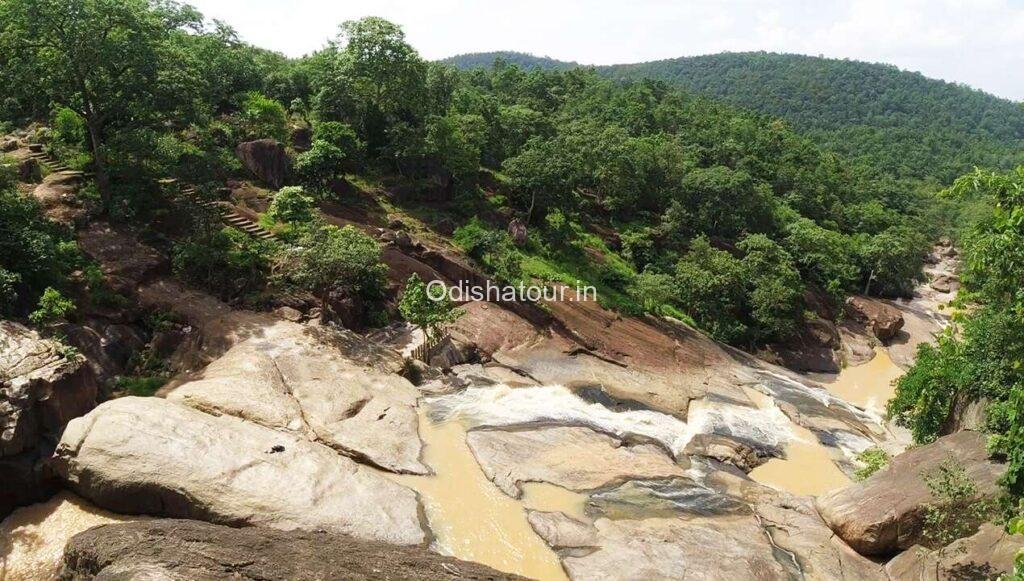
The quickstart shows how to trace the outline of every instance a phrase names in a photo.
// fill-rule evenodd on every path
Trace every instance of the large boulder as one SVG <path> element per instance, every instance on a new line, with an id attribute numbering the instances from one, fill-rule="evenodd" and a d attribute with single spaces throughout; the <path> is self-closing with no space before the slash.
<path id="1" fill-rule="evenodd" d="M 263 139 L 241 143 L 237 146 L 236 153 L 246 167 L 251 173 L 274 189 L 278 189 L 284 185 L 289 171 L 289 162 L 284 145 L 274 139 Z"/>
<path id="2" fill-rule="evenodd" d="M 165 257 L 152 248 L 139 242 L 131 233 L 116 229 L 103 222 L 93 222 L 86 228 L 77 232 L 77 242 L 82 251 L 91 259 L 100 264 L 108 285 L 116 292 L 130 294 L 142 283 L 167 270 L 169 262 Z"/>
<path id="3" fill-rule="evenodd" d="M 887 563 L 885 569 L 891 579 L 903 581 L 937 581 L 949 579 L 994 579 L 1012 571 L 1016 554 L 1024 549 L 1024 536 L 1007 534 L 1003 527 L 986 522 L 973 536 L 958 540 L 939 550 L 930 550 L 920 546 L 911 547 Z"/>
<path id="4" fill-rule="evenodd" d="M 921 539 L 925 506 L 934 500 L 924 478 L 951 458 L 961 464 L 978 489 L 980 496 L 991 498 L 1001 493 L 997 482 L 1006 467 L 990 459 L 986 447 L 986 436 L 976 432 L 965 431 L 941 438 L 930 444 L 916 448 L 895 457 L 889 466 L 863 481 L 825 494 L 818 498 L 817 506 L 822 517 L 836 533 L 858 552 L 865 555 L 890 555 L 914 545 Z"/>
<path id="5" fill-rule="evenodd" d="M 67 355 L 58 343 L 40 337 L 37 333 L 18 323 L 0 320 L 0 471 L 3 475 L 3 484 L 0 488 L 0 516 L 5 515 L 17 506 L 38 500 L 48 492 L 46 475 L 39 462 L 50 454 L 66 424 L 72 419 L 86 413 L 96 405 L 97 383 L 92 370 L 81 357 Z"/>
<path id="6" fill-rule="evenodd" d="M 845 308 L 846 312 L 849 317 L 868 326 L 874 335 L 879 339 L 884 341 L 893 338 L 902 328 L 904 324 L 903 316 L 899 310 L 883 301 L 862 296 L 852 296 L 846 299 Z"/>
<path id="7" fill-rule="evenodd" d="M 452 579 L 509 580 L 522 578 L 498 572 L 485 566 L 448 557 L 417 547 L 402 547 L 330 533 L 298 531 L 286 532 L 260 527 L 238 529 L 189 520 L 163 519 L 143 522 L 103 525 L 78 534 L 72 538 L 64 550 L 62 580 L 123 579 L 283 580 L 310 581 L 328 579 L 366 580 L 387 579 L 429 580 Z"/>
<path id="8" fill-rule="evenodd" d="M 213 416 L 173 402 L 155 398 L 124 397 L 104 403 L 85 416 L 68 423 L 51 463 L 70 488 L 100 507 L 126 514 L 149 514 L 205 520 L 227 525 L 263 525 L 285 530 L 298 529 L 319 530 L 405 545 L 425 543 L 427 538 L 416 493 L 316 442 L 229 416 Z"/>

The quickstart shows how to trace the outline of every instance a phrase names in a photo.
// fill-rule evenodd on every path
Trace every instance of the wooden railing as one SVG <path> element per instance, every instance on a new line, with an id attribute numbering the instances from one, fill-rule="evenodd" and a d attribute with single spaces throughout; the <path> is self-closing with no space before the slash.
<path id="1" fill-rule="evenodd" d="M 415 359 L 429 364 L 429 360 L 434 350 L 442 343 L 450 338 L 450 334 L 446 333 L 433 339 L 427 339 L 413 350 L 408 358 Z"/>

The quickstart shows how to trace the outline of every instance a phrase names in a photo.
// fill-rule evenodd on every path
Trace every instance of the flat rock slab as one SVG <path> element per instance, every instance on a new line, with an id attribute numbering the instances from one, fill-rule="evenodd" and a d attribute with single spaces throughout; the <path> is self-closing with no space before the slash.
<path id="1" fill-rule="evenodd" d="M 53 466 L 73 490 L 99 506 L 116 512 L 191 518 L 232 525 L 265 525 L 284 530 L 297 529 L 321 530 L 399 544 L 420 544 L 427 540 L 416 494 L 322 445 L 297 436 L 227 416 L 216 417 L 163 399 L 127 397 L 106 402 L 85 416 L 69 423 L 54 454 Z"/>
<path id="2" fill-rule="evenodd" d="M 120 579 L 201 579 L 210 580 L 315 581 L 327 579 L 365 580 L 389 579 L 416 580 L 457 579 L 504 581 L 523 578 L 498 572 L 485 566 L 439 555 L 420 547 L 402 547 L 324 532 L 282 531 L 260 527 L 238 529 L 195 521 L 162 519 L 154 521 L 100 526 L 74 536 L 65 549 L 61 580 Z"/>
<path id="3" fill-rule="evenodd" d="M 469 446 L 484 472 L 502 491 L 516 498 L 521 494 L 520 485 L 525 482 L 543 481 L 575 491 L 587 491 L 633 479 L 653 479 L 685 476 L 685 471 L 661 448 L 652 444 L 622 445 L 617 439 L 583 427 L 545 427 L 512 431 L 500 430 L 476 430 L 468 432 L 467 439 Z"/>
<path id="4" fill-rule="evenodd" d="M 889 555 L 912 546 L 920 540 L 924 507 L 933 500 L 924 478 L 951 457 L 962 465 L 982 496 L 993 497 L 1001 492 L 997 482 L 1005 470 L 1005 466 L 989 459 L 984 435 L 976 432 L 964 431 L 941 438 L 930 444 L 916 448 L 895 457 L 889 466 L 861 482 L 822 495 L 817 501 L 818 510 L 830 527 L 853 548 L 863 555 Z"/>
<path id="5" fill-rule="evenodd" d="M 560 513 L 530 511 L 528 515 L 529 522 L 544 539 L 563 554 L 562 563 L 572 580 L 607 581 L 689 579 L 734 581 L 738 579 L 779 580 L 793 578 L 796 571 L 779 563 L 769 538 L 753 515 L 737 515 L 720 517 L 654 518 L 639 520 L 619 520 L 599 519 L 592 525 L 575 520 Z"/>

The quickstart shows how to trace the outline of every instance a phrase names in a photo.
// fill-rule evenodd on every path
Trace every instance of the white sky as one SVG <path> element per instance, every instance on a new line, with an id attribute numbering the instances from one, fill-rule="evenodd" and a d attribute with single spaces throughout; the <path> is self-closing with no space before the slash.
<path id="1" fill-rule="evenodd" d="M 625 0 L 188 0 L 208 17 L 226 20 L 246 41 L 296 57 L 321 47 L 342 21 L 371 15 L 384 17 L 403 26 L 410 43 L 428 60 L 470 52 L 512 50 L 589 64 L 625 63 L 729 51 L 767 50 L 889 63 L 933 77 L 967 84 L 1006 98 L 1024 101 L 1024 0 Z"/>

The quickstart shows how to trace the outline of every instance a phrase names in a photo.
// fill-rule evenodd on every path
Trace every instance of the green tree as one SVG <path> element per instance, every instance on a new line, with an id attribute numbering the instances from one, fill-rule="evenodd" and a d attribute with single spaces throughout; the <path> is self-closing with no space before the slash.
<path id="1" fill-rule="evenodd" d="M 272 138 L 283 142 L 287 137 L 288 130 L 287 123 L 287 114 L 282 104 L 257 92 L 253 91 L 248 94 L 242 106 L 241 112 L 248 139 L 257 139 Z"/>
<path id="2" fill-rule="evenodd" d="M 299 238 L 292 252 L 288 274 L 291 281 L 308 290 L 325 302 L 331 291 L 341 291 L 360 298 L 373 306 L 383 300 L 387 284 L 386 277 L 387 267 L 381 263 L 381 247 L 375 240 L 352 226 L 340 228 L 330 225 L 307 228 Z"/>
<path id="3" fill-rule="evenodd" d="M 793 334 L 802 320 L 804 287 L 792 257 L 778 244 L 762 234 L 748 235 L 737 244 L 737 248 L 745 254 L 742 261 L 747 291 L 746 300 L 758 332 L 757 340 L 785 339 Z"/>
<path id="4" fill-rule="evenodd" d="M 112 131 L 151 122 L 153 113 L 159 105 L 164 78 L 161 74 L 167 63 L 165 49 L 171 30 L 184 26 L 198 26 L 198 14 L 169 2 L 148 2 L 144 0 L 8 0 L 0 4 L 0 52 L 3 56 L 3 84 L 21 98 L 52 103 L 73 110 L 85 120 L 88 149 L 92 155 L 98 189 L 104 201 L 109 201 L 110 187 L 105 146 Z"/>
<path id="5" fill-rule="evenodd" d="M 447 292 L 431 295 L 426 284 L 415 272 L 407 281 L 399 303 L 399 311 L 406 320 L 421 328 L 429 341 L 440 337 L 445 328 L 460 317 L 463 313 L 461 309 L 457 309 L 448 296 Z"/>

